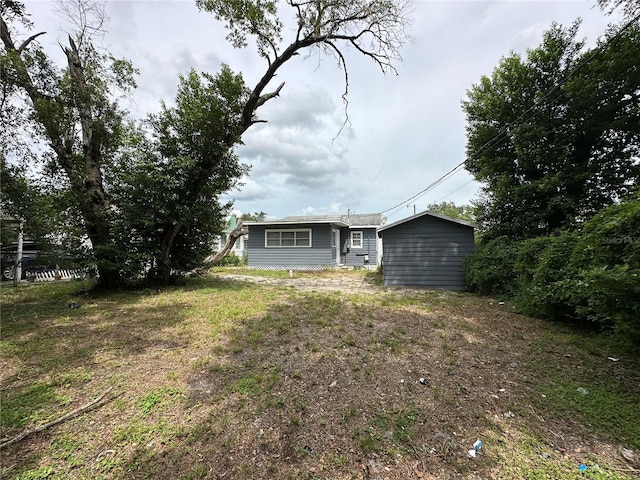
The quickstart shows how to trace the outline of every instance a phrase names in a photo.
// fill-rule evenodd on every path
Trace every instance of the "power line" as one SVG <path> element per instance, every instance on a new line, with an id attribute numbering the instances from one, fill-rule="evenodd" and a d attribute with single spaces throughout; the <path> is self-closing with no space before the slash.
<path id="1" fill-rule="evenodd" d="M 397 207 L 402 206 L 418 198 L 429 191 L 437 186 L 448 178 L 456 173 L 465 164 L 465 160 L 444 175 L 433 182 L 424 189 L 408 199 L 395 205 L 392 207 L 379 213 L 383 214 L 389 211 L 396 209 Z"/>
<path id="2" fill-rule="evenodd" d="M 437 200 L 436 201 L 435 203 L 437 203 L 441 201 L 460 190 L 466 186 L 474 181 L 475 181 L 475 179 L 471 179 L 456 189 L 444 196 Z"/>
<path id="3" fill-rule="evenodd" d="M 501 140 L 511 126 L 520 121 L 530 112 L 541 105 L 548 97 L 565 83 L 578 71 L 582 68 L 597 55 L 603 51 L 616 39 L 624 32 L 640 19 L 640 14 L 638 14 L 625 25 L 602 45 L 595 48 L 592 54 L 583 59 L 546 93 L 541 97 L 535 101 L 533 105 L 519 115 L 516 119 L 502 127 L 497 134 L 482 145 L 477 151 L 475 156 L 479 156 L 494 143 Z M 451 170 L 427 186 L 427 187 L 405 201 L 399 203 L 392 207 L 381 212 L 385 213 L 419 198 L 451 177 L 464 166 L 469 159 L 465 159 Z M 527 120 L 533 119 L 539 110 L 536 110 Z M 553 101 L 557 100 L 559 96 L 553 99 Z M 449 194 L 450 195 L 462 187 Z"/>

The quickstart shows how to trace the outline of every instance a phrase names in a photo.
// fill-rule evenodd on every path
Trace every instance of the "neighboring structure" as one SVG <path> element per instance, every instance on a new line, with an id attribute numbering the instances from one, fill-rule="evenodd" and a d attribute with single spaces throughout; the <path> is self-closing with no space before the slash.
<path id="1" fill-rule="evenodd" d="M 248 266 L 252 268 L 287 270 L 309 270 L 347 266 L 375 268 L 379 263 L 381 253 L 380 242 L 375 231 L 381 224 L 381 214 L 345 214 L 347 215 L 291 216 L 282 219 L 257 222 L 244 222 L 249 229 L 248 250 Z"/>
<path id="2" fill-rule="evenodd" d="M 238 220 L 235 215 L 231 215 L 228 220 L 226 226 L 222 233 L 222 235 L 218 238 L 214 247 L 216 251 L 220 251 L 226 244 L 228 242 L 230 233 L 236 228 Z M 229 253 L 233 253 L 240 258 L 244 258 L 247 253 L 247 245 L 248 235 L 244 235 L 237 238 L 233 248 Z"/>
<path id="3" fill-rule="evenodd" d="M 463 264 L 466 257 L 474 252 L 474 224 L 431 212 L 424 212 L 378 228 L 378 235 L 382 239 L 384 255 L 383 262 L 383 282 L 385 286 L 403 285 L 454 290 L 461 290 L 465 288 Z"/>

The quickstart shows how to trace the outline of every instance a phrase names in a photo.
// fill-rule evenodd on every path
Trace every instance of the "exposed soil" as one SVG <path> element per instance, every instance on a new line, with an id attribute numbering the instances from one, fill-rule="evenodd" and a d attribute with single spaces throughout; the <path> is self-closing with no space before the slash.
<path id="1" fill-rule="evenodd" d="M 64 372 L 46 374 L 40 358 L 4 358 L 3 388 L 19 388 L 23 384 L 56 383 L 56 393 L 74 401 L 58 408 L 63 414 L 113 384 L 115 397 L 105 406 L 2 451 L 2 478 L 16 478 L 16 472 L 52 465 L 51 475 L 34 478 L 383 479 L 580 478 L 579 465 L 588 465 L 595 478 L 630 479 L 640 466 L 623 458 L 620 449 L 640 442 L 638 438 L 613 438 L 606 432 L 571 415 L 560 415 L 544 406 L 554 393 L 544 376 L 566 378 L 590 389 L 612 377 L 627 391 L 640 396 L 640 378 L 635 360 L 610 362 L 605 352 L 583 351 L 580 344 L 571 344 L 546 322 L 521 316 L 494 300 L 456 293 L 384 288 L 358 275 L 299 277 L 280 279 L 222 273 L 205 293 L 178 292 L 153 304 L 135 301 L 113 305 L 97 300 L 94 314 L 79 313 L 67 323 L 44 320 L 20 339 L 55 339 L 46 355 L 60 356 Z M 193 315 L 198 302 L 233 302 L 236 297 L 241 319 L 213 332 L 205 329 L 216 310 Z M 242 315 L 251 303 L 240 303 L 255 285 L 263 287 L 271 297 L 267 310 L 256 315 Z M 474 459 L 469 453 L 478 438 L 484 442 Z M 63 381 L 75 371 L 81 379 Z M 548 342 L 549 335 L 558 335 L 558 342 Z"/>
<path id="2" fill-rule="evenodd" d="M 384 290 L 386 288 L 375 284 L 374 278 L 347 273 L 342 275 L 338 272 L 332 276 L 302 276 L 297 272 L 293 272 L 291 278 L 272 278 L 248 275 L 236 274 L 218 274 L 217 276 L 224 279 L 247 282 L 263 285 L 271 285 L 289 287 L 293 287 L 300 290 L 310 291 L 338 291 L 346 293 L 373 293 Z"/>

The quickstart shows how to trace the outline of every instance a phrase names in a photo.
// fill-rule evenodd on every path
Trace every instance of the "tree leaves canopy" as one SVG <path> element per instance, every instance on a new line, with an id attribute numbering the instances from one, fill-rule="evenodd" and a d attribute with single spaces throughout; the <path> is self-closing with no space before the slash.
<path id="1" fill-rule="evenodd" d="M 118 287 L 124 279 L 147 275 L 168 282 L 173 273 L 190 269 L 212 245 L 212 237 L 222 229 L 222 221 L 230 205 L 220 204 L 220 195 L 236 185 L 249 168 L 239 162 L 232 149 L 240 143 L 243 132 L 259 121 L 256 111 L 268 101 L 278 96 L 284 84 L 265 94 L 265 90 L 280 68 L 303 49 L 316 48 L 334 55 L 345 72 L 345 95 L 349 86 L 345 58 L 340 49 L 346 44 L 373 61 L 384 71 L 395 71 L 393 63 L 399 59 L 399 48 L 408 37 L 403 28 L 408 24 L 406 0 L 319 0 L 298 2 L 291 0 L 284 2 L 294 10 L 298 25 L 294 38 L 287 43 L 282 37 L 283 29 L 276 0 L 197 0 L 198 6 L 226 23 L 229 41 L 236 47 L 246 47 L 251 36 L 257 42 L 258 54 L 268 62 L 265 72 L 253 89 L 246 88 L 240 75 L 223 66 L 217 75 L 191 73 L 181 79 L 175 107 L 163 105 L 160 113 L 152 116 L 142 125 L 132 125 L 119 106 L 114 90 L 135 88 L 134 67 L 125 60 L 119 60 L 95 47 L 91 36 L 104 34 L 101 0 L 76 0 L 72 5 L 61 3 L 61 10 L 77 26 L 62 47 L 67 64 L 58 68 L 35 41 L 44 31 L 31 36 L 18 46 L 5 21 L 27 21 L 23 4 L 12 0 L 1 9 L 3 51 L 0 66 L 7 82 L 3 82 L 2 116 L 19 119 L 10 125 L 17 132 L 29 123 L 38 132 L 48 148 L 43 157 L 51 189 L 64 192 L 66 212 L 72 213 L 89 238 L 100 275 L 101 287 Z M 10 146 L 14 152 L 21 151 L 25 160 L 34 152 L 29 140 Z"/>
<path id="2" fill-rule="evenodd" d="M 640 72 L 637 68 L 637 60 L 640 56 L 640 28 L 632 25 L 622 31 L 612 30 L 596 48 L 584 52 L 582 43 L 576 39 L 579 22 L 567 29 L 555 24 L 545 34 L 541 46 L 528 52 L 525 59 L 515 53 L 503 58 L 491 77 L 484 77 L 468 91 L 463 107 L 467 117 L 467 169 L 486 185 L 481 196 L 479 220 L 490 236 L 506 235 L 512 238 L 526 238 L 544 235 L 579 223 L 630 192 L 640 175 Z"/>
<path id="3" fill-rule="evenodd" d="M 223 229 L 223 218 L 230 205 L 221 203 L 220 196 L 233 187 L 248 170 L 229 147 L 239 140 L 241 114 L 248 93 L 241 76 L 232 72 L 229 67 L 224 66 L 216 76 L 193 72 L 181 77 L 174 108 L 163 104 L 160 113 L 150 116 L 143 129 L 131 127 L 128 138 L 128 148 L 121 152 L 110 177 L 112 199 L 120 211 L 119 225 L 122 251 L 134 252 L 132 269 L 152 265 L 151 273 L 166 281 L 170 270 L 185 271 L 194 268 L 210 252 L 214 237 Z"/>

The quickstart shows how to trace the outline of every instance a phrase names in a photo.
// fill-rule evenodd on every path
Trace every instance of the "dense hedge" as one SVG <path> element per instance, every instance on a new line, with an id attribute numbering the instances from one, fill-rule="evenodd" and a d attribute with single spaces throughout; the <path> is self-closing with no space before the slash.
<path id="1" fill-rule="evenodd" d="M 468 258 L 466 264 L 466 279 L 469 290 L 485 294 L 494 294 L 512 297 L 521 312 L 552 318 L 574 318 L 593 322 L 631 336 L 640 342 L 640 198 L 636 198 L 607 208 L 583 224 L 579 230 L 562 232 L 553 236 L 541 237 L 518 242 L 502 237 L 478 245 L 476 253 Z"/>
<path id="2" fill-rule="evenodd" d="M 465 280 L 468 289 L 485 295 L 494 294 L 499 294 L 511 296 L 517 293 L 516 282 L 516 258 L 518 250 L 518 244 L 505 237 L 498 237 L 485 243 L 479 242 L 476 248 L 476 252 L 465 259 Z"/>

